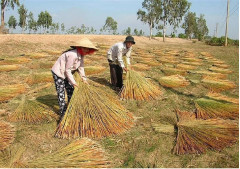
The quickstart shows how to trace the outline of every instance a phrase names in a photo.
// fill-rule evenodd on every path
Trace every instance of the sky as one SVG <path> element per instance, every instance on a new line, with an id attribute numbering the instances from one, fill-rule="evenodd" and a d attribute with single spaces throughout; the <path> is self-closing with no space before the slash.
<path id="1" fill-rule="evenodd" d="M 57 23 L 64 23 L 66 28 L 67 29 L 73 26 L 79 27 L 83 24 L 88 27 L 93 27 L 99 31 L 103 26 L 105 22 L 107 17 L 112 17 L 118 24 L 118 32 L 120 33 L 129 27 L 133 30 L 136 28 L 139 30 L 142 29 L 145 33 L 145 35 L 149 35 L 149 27 L 137 19 L 137 11 L 142 8 L 142 4 L 143 0 L 19 0 L 21 4 L 23 4 L 28 11 L 33 13 L 36 20 L 38 15 L 41 11 L 48 11 L 53 18 L 53 22 Z M 215 31 L 217 27 L 217 36 L 220 37 L 225 35 L 226 22 L 227 8 L 227 0 L 187 0 L 191 3 L 190 12 L 195 12 L 197 17 L 200 17 L 200 14 L 204 14 L 204 17 L 206 20 L 209 31 L 209 36 L 215 35 Z M 239 0 L 230 0 L 229 14 L 229 18 L 228 35 L 231 39 L 239 39 Z M 9 8 L 5 13 L 5 22 L 7 22 L 9 17 L 13 14 L 16 18 L 18 22 L 19 16 L 17 12 L 17 7 L 13 10 Z M 171 34 L 172 30 L 171 26 L 167 26 L 167 35 Z M 177 29 L 177 34 L 184 33 L 183 28 Z M 159 30 L 154 30 L 153 33 L 156 34 Z"/>

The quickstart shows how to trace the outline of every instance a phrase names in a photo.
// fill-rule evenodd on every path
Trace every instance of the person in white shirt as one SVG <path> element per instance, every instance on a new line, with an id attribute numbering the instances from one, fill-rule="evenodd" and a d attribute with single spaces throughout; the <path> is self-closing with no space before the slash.
<path id="1" fill-rule="evenodd" d="M 126 56 L 126 61 L 129 66 L 130 64 L 130 60 L 132 48 L 132 45 L 135 44 L 134 38 L 131 36 L 127 36 L 124 42 L 120 42 L 113 45 L 109 50 L 107 54 L 107 58 L 109 63 L 110 68 L 111 82 L 111 83 L 114 88 L 114 89 L 119 90 L 122 88 L 123 84 L 122 73 L 123 75 L 123 70 L 128 71 L 124 64 L 123 57 L 125 54 Z"/>

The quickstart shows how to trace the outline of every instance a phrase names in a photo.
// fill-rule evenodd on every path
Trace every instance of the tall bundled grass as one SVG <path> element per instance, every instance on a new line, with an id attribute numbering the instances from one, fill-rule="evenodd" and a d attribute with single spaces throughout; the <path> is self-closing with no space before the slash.
<path id="1" fill-rule="evenodd" d="M 76 74 L 75 78 L 79 86 L 79 87 L 75 89 L 70 102 L 69 102 L 67 110 L 61 120 L 58 126 L 56 131 L 55 136 L 61 138 L 75 138 L 82 137 L 99 138 L 121 133 L 128 130 L 133 124 L 133 118 L 131 113 L 118 103 L 120 102 L 115 98 L 110 96 L 105 92 L 92 85 L 88 85 L 82 82 L 78 74 Z"/>
<path id="2" fill-rule="evenodd" d="M 58 117 L 53 111 L 49 109 L 49 107 L 35 100 L 29 100 L 24 96 L 23 95 L 21 102 L 15 111 L 9 115 L 9 120 L 11 121 L 18 122 L 37 123 L 44 122 L 48 122 L 58 118 Z"/>
<path id="3" fill-rule="evenodd" d="M 176 88 L 180 87 L 184 87 L 190 85 L 190 82 L 188 80 L 187 81 L 185 77 L 178 75 L 172 75 L 170 76 L 166 76 L 162 77 L 158 80 L 161 85 L 165 87 Z"/>
<path id="4" fill-rule="evenodd" d="M 206 77 L 202 79 L 203 86 L 214 92 L 219 92 L 227 90 L 236 88 L 236 84 L 235 83 L 228 80 L 219 79 L 215 77 Z"/>
<path id="5" fill-rule="evenodd" d="M 89 139 L 85 138 L 73 141 L 68 145 L 67 146 L 62 148 L 57 151 L 47 155 L 38 158 L 28 162 L 27 166 L 30 168 L 62 168 L 106 168 L 110 167 L 110 163 L 109 162 L 105 156 L 105 154 L 101 147 L 96 143 Z"/>
<path id="6" fill-rule="evenodd" d="M 238 119 L 239 117 L 239 105 L 237 104 L 227 102 L 223 102 L 210 99 L 201 98 L 194 101 L 197 109 L 197 118 L 204 119 L 216 118 L 231 119 Z"/>
<path id="7" fill-rule="evenodd" d="M 191 119 L 188 119 L 180 120 L 177 124 L 178 133 L 177 134 L 176 144 L 173 150 L 174 153 L 179 155 L 186 154 L 200 154 L 205 152 L 208 150 L 215 150 L 219 151 L 226 147 L 231 145 L 238 141 L 238 133 L 239 131 L 237 121 L 218 119 L 210 119 L 206 120 L 196 119 L 195 120 L 190 118 Z"/>
<path id="8" fill-rule="evenodd" d="M 10 144 L 14 141 L 15 135 L 15 131 L 14 127 L 10 124 L 1 120 L 0 121 L 0 151 L 4 150 L 5 149 L 10 146 Z"/>
<path id="9" fill-rule="evenodd" d="M 159 96 L 160 96 L 162 92 L 160 91 L 159 87 L 155 85 L 140 74 L 137 72 L 133 70 L 129 70 L 126 75 L 126 78 L 125 83 L 119 94 L 121 98 L 126 99 L 143 100 L 147 101 L 150 100 L 155 99 Z"/>
<path id="10" fill-rule="evenodd" d="M 15 85 L 10 85 L 0 86 L 0 102 L 9 100 L 15 97 L 20 94 L 25 92 L 26 89 L 24 85 L 22 84 L 13 84 Z"/>

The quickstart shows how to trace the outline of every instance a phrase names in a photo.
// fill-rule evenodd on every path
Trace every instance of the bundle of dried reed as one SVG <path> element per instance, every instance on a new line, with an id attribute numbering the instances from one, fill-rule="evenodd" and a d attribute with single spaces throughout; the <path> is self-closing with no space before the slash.
<path id="1" fill-rule="evenodd" d="M 18 95 L 25 92 L 26 89 L 24 85 L 22 84 L 17 84 L 13 85 L 10 85 L 0 86 L 0 102 L 9 100 Z"/>
<path id="2" fill-rule="evenodd" d="M 100 73 L 106 70 L 106 67 L 100 66 L 87 66 L 84 68 L 86 75 L 91 75 Z"/>
<path id="3" fill-rule="evenodd" d="M 10 124 L 1 120 L 0 121 L 0 151 L 6 149 L 14 140 L 15 136 L 15 132 L 14 127 Z"/>
<path id="4" fill-rule="evenodd" d="M 124 99 L 144 100 L 150 100 L 155 99 L 159 96 L 160 96 L 162 92 L 160 91 L 159 87 L 158 87 L 152 83 L 140 74 L 137 72 L 133 70 L 129 70 L 126 75 L 126 78 L 125 83 L 123 87 L 120 92 L 120 97 Z"/>
<path id="5" fill-rule="evenodd" d="M 133 124 L 133 118 L 131 113 L 118 103 L 120 102 L 115 98 L 110 96 L 105 92 L 92 85 L 88 85 L 82 82 L 78 74 L 76 74 L 75 78 L 79 86 L 79 87 L 75 89 L 70 102 L 69 102 L 67 110 L 65 114 L 62 118 L 58 126 L 56 131 L 55 136 L 61 138 L 71 138 L 86 137 L 99 138 L 109 136 L 115 134 L 119 134 L 129 129 Z"/>
<path id="6" fill-rule="evenodd" d="M 17 65 L 1 65 L 0 68 L 0 72 L 6 72 L 18 70 L 20 67 Z"/>
<path id="7" fill-rule="evenodd" d="M 49 82 L 53 82 L 53 79 L 52 74 L 49 70 L 48 72 L 36 73 L 32 73 L 26 80 L 27 83 L 31 85 L 33 84 L 42 83 Z"/>
<path id="8" fill-rule="evenodd" d="M 107 159 L 105 154 L 101 147 L 96 143 L 89 139 L 85 138 L 73 141 L 68 145 L 57 151 L 42 157 L 40 157 L 29 162 L 28 162 L 27 166 L 31 168 L 38 168 L 42 167 L 47 168 L 106 168 L 110 167 L 110 163 Z"/>
<path id="9" fill-rule="evenodd" d="M 178 75 L 173 75 L 169 76 L 166 76 L 162 77 L 159 79 L 158 80 L 161 85 L 165 87 L 175 88 L 180 87 L 184 87 L 190 85 L 190 82 L 188 80 L 187 81 L 185 77 Z"/>
<path id="10" fill-rule="evenodd" d="M 233 119 L 237 119 L 239 116 L 239 108 L 238 104 L 237 104 L 226 102 L 217 101 L 210 99 L 201 98 L 194 101 L 197 109 L 197 118 L 205 119 L 214 118 Z"/>
<path id="11" fill-rule="evenodd" d="M 51 110 L 50 111 L 49 107 L 35 100 L 27 100 L 25 96 L 23 96 L 21 102 L 17 108 L 13 113 L 9 114 L 9 120 L 15 122 L 22 122 L 33 123 L 48 122 L 58 118 L 57 114 Z"/>
<path id="12" fill-rule="evenodd" d="M 177 135 L 176 144 L 173 150 L 175 154 L 181 155 L 184 154 L 200 154 L 205 152 L 208 150 L 217 150 L 219 151 L 226 147 L 231 145 L 237 142 L 239 129 L 238 128 L 238 122 L 230 120 L 214 119 L 203 120 L 199 119 L 195 119 L 192 117 L 189 118 L 189 115 L 186 116 L 188 117 L 180 118 L 177 124 L 178 133 Z M 188 114 L 190 112 L 184 112 L 186 113 L 181 113 L 181 115 Z"/>

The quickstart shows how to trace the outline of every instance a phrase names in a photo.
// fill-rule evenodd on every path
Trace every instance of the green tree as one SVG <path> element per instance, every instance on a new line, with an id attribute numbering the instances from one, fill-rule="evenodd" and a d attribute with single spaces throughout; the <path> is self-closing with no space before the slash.
<path id="1" fill-rule="evenodd" d="M 63 34 L 65 30 L 65 26 L 63 22 L 61 25 L 61 30 Z"/>
<path id="2" fill-rule="evenodd" d="M 10 16 L 9 20 L 8 21 L 8 25 L 12 33 L 12 30 L 16 28 L 17 24 L 16 18 L 14 16 Z"/>
<path id="3" fill-rule="evenodd" d="M 104 31 L 108 31 L 109 35 L 112 30 L 112 34 L 116 34 L 117 28 L 117 22 L 111 17 L 107 17 L 106 22 L 105 20 L 105 24 L 102 29 Z"/>
<path id="4" fill-rule="evenodd" d="M 157 28 L 159 29 L 163 29 L 163 41 L 165 41 L 165 37 L 166 27 L 167 24 L 172 25 L 174 30 L 176 31 L 176 28 L 179 27 L 179 23 L 181 22 L 182 18 L 186 13 L 189 9 L 191 5 L 187 0 L 161 0 L 161 6 L 162 14 L 160 18 L 160 19 L 163 23 L 163 25 L 161 25 Z"/>
<path id="5" fill-rule="evenodd" d="M 26 25 L 27 21 L 27 10 L 24 6 L 23 3 L 18 10 L 19 16 L 19 25 L 22 29 L 22 33 L 24 32 L 24 28 L 25 30 L 27 23 Z"/>
<path id="6" fill-rule="evenodd" d="M 38 16 L 38 20 L 37 22 L 39 27 L 42 27 L 44 30 L 44 34 L 45 34 L 47 29 L 49 29 L 49 28 L 52 24 L 52 17 L 46 10 L 45 12 L 41 12 Z"/>
<path id="7" fill-rule="evenodd" d="M 137 29 L 135 27 L 134 31 L 134 35 L 138 36 L 139 33 Z"/>
<path id="8" fill-rule="evenodd" d="M 155 24 L 158 24 L 160 19 L 160 17 L 162 13 L 161 4 L 161 0 L 144 0 L 144 2 L 142 4 L 142 8 L 146 9 L 146 11 L 139 9 L 137 13 L 138 17 L 137 19 L 139 19 L 144 23 L 149 25 L 150 33 L 149 39 L 153 38 L 152 37 L 152 30 L 155 26 Z"/>
<path id="9" fill-rule="evenodd" d="M 30 34 L 32 30 L 35 32 L 37 31 L 37 22 L 35 20 L 32 12 L 30 12 L 27 18 L 28 18 L 28 29 Z"/>
<path id="10" fill-rule="evenodd" d="M 187 38 L 192 39 L 193 35 L 196 34 L 197 30 L 197 19 L 195 11 L 194 13 L 192 12 L 187 12 L 189 13 L 185 16 L 183 25 L 182 26 L 182 27 L 185 31 L 185 33 L 187 37 Z"/>
<path id="11" fill-rule="evenodd" d="M 207 36 L 209 31 L 207 26 L 206 24 L 206 20 L 204 19 L 204 15 L 202 14 L 201 13 L 200 18 L 197 18 L 197 28 L 196 35 L 195 35 L 198 39 L 199 41 L 204 40 L 204 37 Z"/>
<path id="12" fill-rule="evenodd" d="M 131 35 L 131 28 L 129 27 L 125 30 L 123 30 L 123 35 Z"/>
<path id="13" fill-rule="evenodd" d="M 11 7 L 13 10 L 16 4 L 18 7 L 20 5 L 19 0 L 1 0 L 1 27 L 4 28 L 4 23 L 5 25 L 4 21 L 5 11 L 6 7 Z"/>

